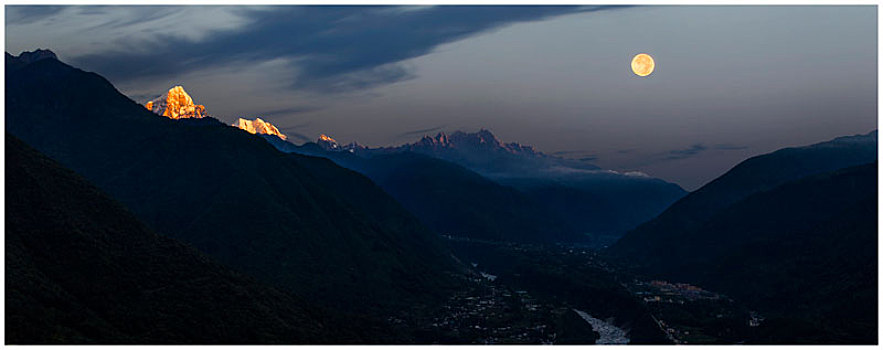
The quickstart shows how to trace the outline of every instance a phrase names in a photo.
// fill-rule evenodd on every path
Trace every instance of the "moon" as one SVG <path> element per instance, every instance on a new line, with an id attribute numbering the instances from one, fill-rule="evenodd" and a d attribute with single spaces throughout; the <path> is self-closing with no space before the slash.
<path id="1" fill-rule="evenodd" d="M 649 54 L 643 53 L 635 55 L 631 62 L 631 66 L 632 70 L 636 75 L 641 76 L 646 76 L 650 75 L 653 71 L 655 67 L 655 63 L 653 58 Z"/>

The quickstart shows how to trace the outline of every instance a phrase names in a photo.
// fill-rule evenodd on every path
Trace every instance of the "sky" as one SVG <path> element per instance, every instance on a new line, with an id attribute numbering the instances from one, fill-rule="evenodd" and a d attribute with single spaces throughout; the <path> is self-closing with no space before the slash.
<path id="1" fill-rule="evenodd" d="M 261 118 L 274 124 L 296 144 L 314 140 L 323 132 L 346 144 L 352 140 L 371 147 L 403 144 L 442 131 L 489 129 L 505 142 L 528 144 L 547 154 L 589 160 L 602 168 L 620 171 L 640 171 L 694 190 L 747 158 L 785 147 L 811 144 L 840 136 L 866 133 L 877 128 L 877 6 L 333 6 L 6 6 L 6 51 L 13 54 L 38 48 L 52 49 L 64 63 L 105 76 L 122 92 L 141 104 L 180 84 L 212 116 L 230 124 L 240 117 Z M 639 52 L 653 55 L 657 68 L 646 78 L 631 73 L 630 59 Z"/>

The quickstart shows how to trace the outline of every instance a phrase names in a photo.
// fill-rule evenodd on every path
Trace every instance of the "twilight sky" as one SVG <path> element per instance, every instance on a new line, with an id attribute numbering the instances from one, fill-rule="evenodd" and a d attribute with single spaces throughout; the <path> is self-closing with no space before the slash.
<path id="1" fill-rule="evenodd" d="M 809 144 L 844 135 L 869 132 L 877 127 L 877 6 L 755 6 L 521 7 L 183 6 L 6 6 L 6 51 L 12 53 L 48 47 L 67 63 L 103 75 L 138 103 L 154 98 L 174 85 L 181 85 L 213 116 L 229 124 L 239 117 L 260 117 L 275 124 L 297 144 L 326 133 L 343 142 L 355 141 L 368 146 L 398 145 L 440 131 L 489 129 L 502 139 L 535 146 L 539 151 L 571 158 L 589 158 L 603 168 L 624 171 L 638 170 L 694 190 L 748 157 L 784 147 Z M 658 64 L 653 74 L 642 78 L 630 73 L 630 58 L 641 51 L 652 55 Z"/>

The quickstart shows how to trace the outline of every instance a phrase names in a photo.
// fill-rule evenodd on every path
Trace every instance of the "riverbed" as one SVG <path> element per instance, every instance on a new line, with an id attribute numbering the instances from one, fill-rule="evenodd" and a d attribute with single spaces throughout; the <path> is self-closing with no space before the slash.
<path id="1" fill-rule="evenodd" d="M 625 331 L 607 322 L 593 317 L 589 314 L 581 310 L 573 309 L 578 315 L 591 325 L 594 331 L 600 334 L 600 338 L 596 342 L 596 344 L 627 344 L 629 341 Z"/>

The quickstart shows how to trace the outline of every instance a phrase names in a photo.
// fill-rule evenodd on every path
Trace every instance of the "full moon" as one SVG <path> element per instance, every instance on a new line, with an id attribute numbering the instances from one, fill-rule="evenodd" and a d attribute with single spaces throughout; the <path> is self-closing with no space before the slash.
<path id="1" fill-rule="evenodd" d="M 653 71 L 655 67 L 655 63 L 653 59 L 650 55 L 643 53 L 635 55 L 631 62 L 631 67 L 634 73 L 639 76 L 646 76 L 650 75 Z"/>

